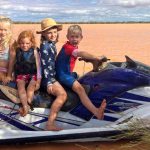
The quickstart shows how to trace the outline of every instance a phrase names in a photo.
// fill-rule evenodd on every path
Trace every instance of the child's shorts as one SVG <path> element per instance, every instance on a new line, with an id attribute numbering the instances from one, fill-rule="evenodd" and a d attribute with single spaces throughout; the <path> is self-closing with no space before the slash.
<path id="1" fill-rule="evenodd" d="M 16 80 L 17 83 L 19 80 L 23 80 L 27 83 L 31 81 L 31 80 L 36 81 L 37 81 L 37 75 L 32 75 L 29 74 L 25 75 L 17 75 Z"/>
<path id="2" fill-rule="evenodd" d="M 76 72 L 72 72 L 69 76 L 69 74 L 60 74 L 62 75 L 58 77 L 58 80 L 59 82 L 67 87 L 72 88 L 73 84 L 77 79 L 78 77 Z"/>

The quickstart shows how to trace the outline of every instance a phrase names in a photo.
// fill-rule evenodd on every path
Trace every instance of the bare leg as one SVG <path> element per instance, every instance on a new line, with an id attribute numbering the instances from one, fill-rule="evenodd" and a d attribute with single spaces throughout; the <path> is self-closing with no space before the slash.
<path id="1" fill-rule="evenodd" d="M 19 112 L 21 116 L 23 116 L 27 115 L 28 111 L 29 111 L 29 107 L 27 103 L 27 96 L 25 88 L 25 81 L 21 80 L 20 79 L 17 83 L 19 97 L 21 101 L 23 107 L 19 109 Z"/>
<path id="2" fill-rule="evenodd" d="M 97 109 L 99 109 L 97 117 L 99 119 L 104 119 L 104 112 L 107 104 L 105 99 L 104 99 L 101 104 L 99 108 Z M 101 115 L 100 116 L 100 114 L 101 114 Z"/>
<path id="3" fill-rule="evenodd" d="M 86 94 L 84 89 L 81 84 L 77 81 L 76 80 L 73 84 L 73 88 L 72 86 L 73 91 L 75 91 L 78 95 L 79 96 L 82 103 L 87 109 L 91 112 L 99 119 L 103 119 L 104 115 L 104 111 L 106 107 L 106 100 L 103 100 L 101 106 L 98 108 L 96 108 L 88 97 L 87 94 Z"/>
<path id="4" fill-rule="evenodd" d="M 55 121 L 58 113 L 62 106 L 66 100 L 67 96 L 65 91 L 61 85 L 57 82 L 56 82 L 52 85 L 48 86 L 47 90 L 49 94 L 51 94 L 55 96 L 56 96 L 56 98 L 53 103 L 51 107 L 50 113 L 46 127 L 47 130 L 58 131 L 63 129 L 61 128 L 60 128 L 55 125 Z"/>
<path id="5" fill-rule="evenodd" d="M 2 81 L 2 84 L 3 82 L 6 77 L 6 73 L 0 72 L 0 81 Z"/>
<path id="6" fill-rule="evenodd" d="M 32 80 L 31 80 L 27 88 L 27 100 L 30 105 L 33 99 L 35 89 L 36 81 Z"/>

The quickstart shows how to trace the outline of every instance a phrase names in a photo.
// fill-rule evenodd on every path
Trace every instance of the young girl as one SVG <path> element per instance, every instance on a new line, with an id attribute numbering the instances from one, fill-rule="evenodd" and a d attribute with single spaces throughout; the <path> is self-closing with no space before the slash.
<path id="1" fill-rule="evenodd" d="M 62 25 L 57 24 L 54 19 L 49 18 L 45 18 L 47 19 L 42 20 L 41 25 L 41 31 L 36 32 L 39 34 L 41 34 L 41 42 L 40 51 L 41 57 L 42 75 L 42 80 L 41 85 L 44 89 L 46 86 L 46 89 L 48 93 L 53 95 L 57 97 L 56 98 L 52 105 L 46 128 L 48 129 L 46 130 L 50 130 L 57 131 L 62 129 L 58 127 L 55 124 L 55 120 L 57 116 L 58 112 L 66 100 L 66 93 L 62 86 L 59 83 L 55 78 L 56 73 L 55 68 L 55 59 L 57 54 L 57 50 L 55 45 L 58 39 L 58 31 L 62 30 Z"/>
<path id="2" fill-rule="evenodd" d="M 21 116 L 26 116 L 30 108 L 30 105 L 33 99 L 34 91 L 39 89 L 41 80 L 40 65 L 40 60 L 37 49 L 35 43 L 35 38 L 33 33 L 29 30 L 30 31 L 25 31 L 21 32 L 19 36 L 17 41 L 16 56 L 15 55 L 16 60 L 14 69 L 17 85 L 18 89 L 18 93 L 22 104 L 22 106 L 19 111 Z M 26 87 L 27 85 L 27 89 Z"/>
<path id="3" fill-rule="evenodd" d="M 12 78 L 6 77 L 7 75 L 8 67 L 9 63 L 9 59 L 12 48 L 11 44 L 12 42 L 12 33 L 11 29 L 12 21 L 10 19 L 3 16 L 0 16 L 0 81 L 3 81 L 1 82 L 6 83 L 10 81 L 11 79 Z"/>

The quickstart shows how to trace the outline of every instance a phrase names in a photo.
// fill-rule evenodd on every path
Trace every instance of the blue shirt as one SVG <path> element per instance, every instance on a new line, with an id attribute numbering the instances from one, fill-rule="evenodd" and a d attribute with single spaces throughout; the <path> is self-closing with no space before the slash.
<path id="1" fill-rule="evenodd" d="M 43 42 L 40 46 L 41 63 L 42 73 L 42 80 L 44 81 L 43 84 L 47 86 L 50 84 L 52 84 L 56 81 L 55 77 L 56 73 L 55 68 L 55 61 L 57 53 L 57 48 L 56 50 L 55 42 L 47 41 L 43 41 Z"/>
<path id="2" fill-rule="evenodd" d="M 57 57 L 56 62 L 56 66 L 57 78 L 60 83 L 70 88 L 72 88 L 73 84 L 75 81 L 77 77 L 77 75 L 76 74 L 72 72 L 74 68 L 77 57 L 77 56 L 72 55 L 74 54 L 72 53 L 79 48 L 72 45 L 68 42 L 65 44 L 64 44 L 62 48 Z"/>

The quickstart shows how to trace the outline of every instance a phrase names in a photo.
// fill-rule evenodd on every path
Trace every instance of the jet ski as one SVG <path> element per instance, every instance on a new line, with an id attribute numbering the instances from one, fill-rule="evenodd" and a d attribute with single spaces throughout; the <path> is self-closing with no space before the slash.
<path id="1" fill-rule="evenodd" d="M 20 103 L 15 82 L 11 82 L 7 85 L 0 84 L 0 143 L 21 143 L 44 142 L 48 141 L 59 142 L 75 142 L 98 141 L 105 141 L 116 140 L 116 136 L 120 134 L 124 131 L 128 130 L 130 123 L 136 120 L 150 120 L 150 66 L 149 66 L 125 56 L 127 61 L 123 62 L 113 62 L 105 60 L 98 68 L 97 71 L 91 71 L 81 76 L 78 80 L 83 86 L 93 104 L 97 107 L 99 107 L 103 99 L 106 99 L 107 103 L 105 111 L 103 120 L 99 120 L 82 105 L 78 96 L 71 90 L 65 87 L 64 87 L 67 92 L 67 100 L 59 113 L 55 123 L 62 128 L 64 129 L 60 131 L 45 131 L 45 127 L 48 117 L 51 105 L 56 97 L 49 95 L 41 89 L 35 93 L 34 98 L 32 104 L 33 108 L 25 117 L 21 117 L 18 111 Z"/>

